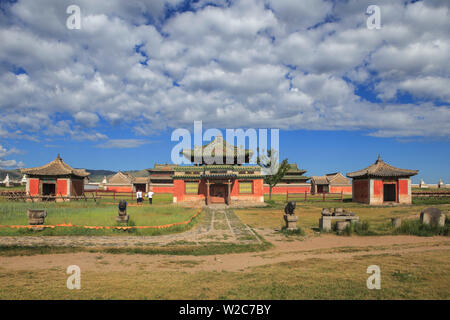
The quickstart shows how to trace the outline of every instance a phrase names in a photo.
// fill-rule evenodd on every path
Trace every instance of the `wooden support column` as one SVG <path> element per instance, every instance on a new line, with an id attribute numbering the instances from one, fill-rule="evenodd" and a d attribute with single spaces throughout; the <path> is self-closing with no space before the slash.
<path id="1" fill-rule="evenodd" d="M 227 205 L 230 205 L 231 199 L 231 184 L 230 180 L 228 180 L 227 187 Z"/>
<path id="2" fill-rule="evenodd" d="M 206 193 L 206 205 L 209 205 L 210 203 L 210 183 L 208 179 L 206 182 L 207 195 Z"/>

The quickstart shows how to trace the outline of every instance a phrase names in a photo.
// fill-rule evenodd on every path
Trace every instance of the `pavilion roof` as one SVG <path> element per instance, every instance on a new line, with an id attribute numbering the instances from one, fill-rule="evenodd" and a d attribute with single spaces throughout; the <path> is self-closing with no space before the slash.
<path id="1" fill-rule="evenodd" d="M 215 157 L 219 157 L 226 158 L 228 152 L 235 159 L 234 164 L 239 155 L 243 155 L 245 162 L 249 160 L 253 155 L 253 151 L 245 148 L 235 146 L 225 141 L 221 135 L 217 135 L 210 143 L 202 146 L 194 146 L 194 149 L 187 149 L 182 151 L 182 154 L 188 159 L 194 163 L 196 151 L 197 152 L 202 155 L 202 163 L 212 163 Z M 208 156 L 204 156 L 205 152 Z"/>
<path id="2" fill-rule="evenodd" d="M 418 172 L 418 170 L 403 169 L 392 166 L 381 160 L 379 156 L 376 162 L 368 167 L 358 171 L 347 173 L 347 177 L 351 178 L 368 177 L 408 177 L 416 175 Z"/>
<path id="3" fill-rule="evenodd" d="M 59 154 L 58 154 L 56 158 L 51 162 L 43 166 L 25 169 L 21 169 L 21 172 L 28 175 L 50 176 L 73 175 L 79 177 L 87 177 L 90 173 L 86 172 L 85 169 L 75 169 L 70 166 L 63 161 Z"/>

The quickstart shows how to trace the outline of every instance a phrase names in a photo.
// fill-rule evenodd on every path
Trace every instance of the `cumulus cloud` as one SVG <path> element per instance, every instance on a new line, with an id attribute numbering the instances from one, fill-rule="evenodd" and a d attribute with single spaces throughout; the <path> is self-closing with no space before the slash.
<path id="1" fill-rule="evenodd" d="M 110 149 L 118 149 L 135 148 L 148 143 L 150 142 L 140 139 L 111 139 L 102 144 L 97 145 L 97 147 L 101 148 Z"/>
<path id="2" fill-rule="evenodd" d="M 153 135 L 168 128 L 192 126 L 193 120 L 202 120 L 206 127 L 276 127 L 288 130 L 362 130 L 378 137 L 450 137 L 448 129 L 450 95 L 449 76 L 450 72 L 449 5 L 447 1 L 423 1 L 411 2 L 382 0 L 377 2 L 381 9 L 382 29 L 369 31 L 366 27 L 366 9 L 373 1 L 350 0 L 346 1 L 243 0 L 227 1 L 223 0 L 187 2 L 179 0 L 118 1 L 78 1 L 82 15 L 81 30 L 70 30 L 64 25 L 68 16 L 65 11 L 70 1 L 46 1 L 20 0 L 13 3 L 2 3 L 0 13 L 0 137 L 39 139 L 43 136 L 67 136 L 74 140 L 97 141 L 105 140 L 101 147 L 139 146 L 146 142 L 141 139 L 109 140 L 103 129 L 126 124 L 134 135 Z M 360 88 L 370 92 L 375 99 L 360 94 Z M 406 103 L 403 96 L 412 97 Z"/>
<path id="3" fill-rule="evenodd" d="M 7 149 L 0 145 L 0 168 L 4 169 L 5 168 L 12 168 L 23 167 L 24 165 L 23 161 L 18 161 L 13 159 L 7 160 L 3 158 L 7 157 L 13 154 L 20 154 L 23 152 L 15 148 Z"/>

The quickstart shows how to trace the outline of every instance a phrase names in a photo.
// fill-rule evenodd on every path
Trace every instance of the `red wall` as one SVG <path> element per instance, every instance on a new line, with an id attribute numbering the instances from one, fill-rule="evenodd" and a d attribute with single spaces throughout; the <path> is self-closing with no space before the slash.
<path id="1" fill-rule="evenodd" d="M 68 196 L 67 195 L 67 180 L 63 179 L 58 179 L 57 182 L 56 191 L 56 195 Z"/>
<path id="2" fill-rule="evenodd" d="M 352 186 L 330 186 L 330 193 L 340 193 L 342 192 L 344 194 L 352 194 L 352 190 L 353 190 Z"/>
<path id="3" fill-rule="evenodd" d="M 398 180 L 398 185 L 399 195 L 408 195 L 408 180 Z"/>
<path id="4" fill-rule="evenodd" d="M 373 180 L 374 192 L 373 190 L 374 194 L 373 195 L 378 197 L 383 195 L 383 181 L 381 180 Z"/>
<path id="5" fill-rule="evenodd" d="M 152 186 L 152 191 L 155 193 L 173 193 L 174 191 L 174 187 L 172 186 Z"/>
<path id="6" fill-rule="evenodd" d="M 38 195 L 39 193 L 39 179 L 29 179 L 29 191 L 30 195 Z"/>
<path id="7" fill-rule="evenodd" d="M 132 192 L 132 186 L 107 186 L 107 190 L 109 191 L 124 192 Z"/>
<path id="8" fill-rule="evenodd" d="M 272 194 L 286 194 L 287 190 L 290 193 L 306 193 L 304 192 L 310 193 L 311 189 L 311 186 L 276 186 L 272 188 Z M 265 194 L 269 194 L 269 188 L 268 186 L 264 186 L 264 192 Z"/>

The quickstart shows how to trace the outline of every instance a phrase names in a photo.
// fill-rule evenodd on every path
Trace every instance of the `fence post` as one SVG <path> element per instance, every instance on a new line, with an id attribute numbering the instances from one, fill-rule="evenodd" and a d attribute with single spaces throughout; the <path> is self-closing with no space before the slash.
<path id="1" fill-rule="evenodd" d="M 113 191 L 113 199 L 115 202 L 115 195 L 116 191 L 114 189 Z"/>
<path id="2" fill-rule="evenodd" d="M 341 203 L 343 200 L 343 190 L 341 190 Z"/>
<path id="3" fill-rule="evenodd" d="M 304 201 L 305 200 L 306 202 L 307 198 L 307 191 L 305 191 Z"/>
<path id="4" fill-rule="evenodd" d="M 325 192 L 323 192 L 323 201 L 325 201 Z"/>
<path id="5" fill-rule="evenodd" d="M 288 188 L 286 188 L 286 202 L 288 202 Z"/>

